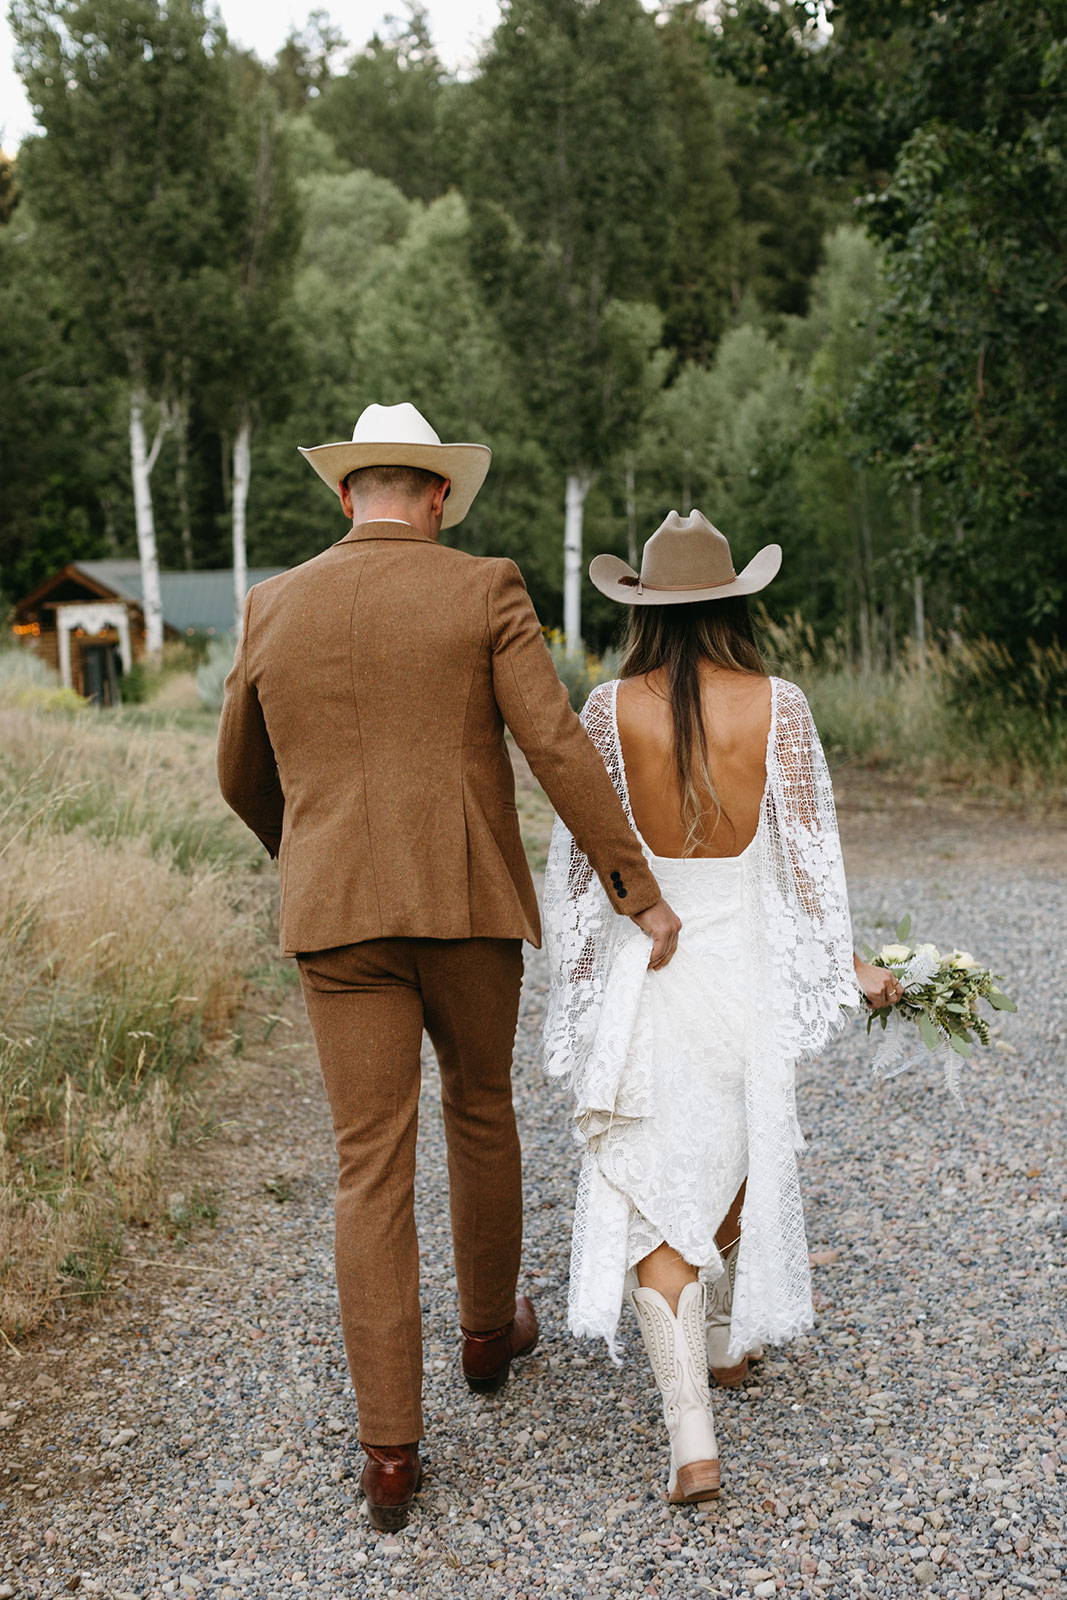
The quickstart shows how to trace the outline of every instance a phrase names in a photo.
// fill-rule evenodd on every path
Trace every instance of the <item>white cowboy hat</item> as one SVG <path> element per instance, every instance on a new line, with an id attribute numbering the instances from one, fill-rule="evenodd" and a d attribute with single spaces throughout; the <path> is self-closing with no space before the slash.
<path id="1" fill-rule="evenodd" d="M 420 468 L 450 479 L 451 487 L 444 509 L 442 528 L 458 524 L 467 514 L 487 474 L 492 454 L 487 445 L 471 443 L 442 443 L 435 430 L 412 404 L 406 402 L 390 406 L 371 404 L 358 417 L 351 440 L 298 449 L 331 491 L 337 494 L 340 483 L 351 472 L 362 467 L 392 465 Z"/>
<path id="2" fill-rule="evenodd" d="M 657 605 L 690 602 L 754 593 L 762 589 L 775 577 L 781 565 L 782 551 L 777 543 L 763 547 L 738 575 L 735 571 L 728 540 L 695 508 L 686 519 L 673 509 L 644 546 L 640 575 L 618 556 L 601 553 L 592 560 L 588 574 L 597 589 L 611 599 L 630 605 Z"/>

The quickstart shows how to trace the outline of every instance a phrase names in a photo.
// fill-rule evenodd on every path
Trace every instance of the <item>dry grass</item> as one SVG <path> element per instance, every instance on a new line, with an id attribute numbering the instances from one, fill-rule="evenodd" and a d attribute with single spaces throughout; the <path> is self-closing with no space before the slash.
<path id="1" fill-rule="evenodd" d="M 762 633 L 771 670 L 798 681 L 807 694 L 824 744 L 839 761 L 848 760 L 926 780 L 946 780 L 997 798 L 1017 797 L 1057 805 L 1067 799 L 1067 656 L 1061 646 L 1031 647 L 1018 662 L 991 641 L 930 644 L 921 663 L 912 651 L 903 654 L 893 668 L 864 671 L 851 662 L 838 639 L 817 639 L 809 625 L 796 616 L 783 626 L 763 620 Z"/>
<path id="2" fill-rule="evenodd" d="M 246 973 L 268 947 L 260 853 L 215 792 L 212 739 L 203 733 L 81 712 L 73 715 L 51 702 L 47 709 L 0 705 L 0 1262 L 0 1328 L 13 1337 L 47 1319 L 64 1296 L 100 1293 L 124 1222 L 156 1213 L 162 1164 L 189 1111 L 187 1073 L 209 1041 L 225 1033 L 244 992 Z M 8 701 L 22 697 L 25 684 L 11 686 Z"/>

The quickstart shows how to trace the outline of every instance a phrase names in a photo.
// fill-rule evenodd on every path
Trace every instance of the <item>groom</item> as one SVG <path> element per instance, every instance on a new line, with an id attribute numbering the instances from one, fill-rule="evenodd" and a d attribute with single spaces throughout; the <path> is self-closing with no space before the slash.
<path id="1" fill-rule="evenodd" d="M 296 957 L 331 1111 L 339 1165 L 335 1204 L 335 1259 L 342 1329 L 366 1459 L 361 1481 L 375 1527 L 399 1528 L 420 1482 L 422 1355 L 418 1249 L 412 1204 L 422 1030 L 429 1032 L 440 1066 L 464 1375 L 473 1390 L 491 1393 L 507 1380 L 511 1359 L 531 1352 L 539 1335 L 532 1303 L 516 1294 L 522 1226 L 522 1174 L 509 1079 L 522 973 L 522 940 L 540 943 L 538 906 L 521 842 L 505 725 L 595 870 L 616 912 L 633 917 L 652 939 L 651 965 L 671 959 L 680 924 L 662 898 L 604 767 L 567 701 L 518 568 L 508 559 L 478 558 L 438 543 L 439 532 L 464 518 L 489 470 L 490 450 L 482 444 L 444 444 L 413 405 L 368 406 L 349 441 L 301 451 L 352 519 L 350 532 L 318 556 L 250 590 L 235 662 L 227 680 L 217 746 L 222 795 L 281 864 L 281 951 Z"/>

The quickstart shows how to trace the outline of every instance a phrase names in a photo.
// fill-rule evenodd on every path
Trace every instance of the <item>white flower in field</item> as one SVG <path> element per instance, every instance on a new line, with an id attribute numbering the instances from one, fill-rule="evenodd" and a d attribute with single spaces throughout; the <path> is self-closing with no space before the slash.
<path id="1" fill-rule="evenodd" d="M 901 944 L 887 944 L 882 946 L 879 954 L 881 960 L 894 964 L 899 964 L 908 960 L 913 952 L 908 946 Z"/>
<path id="2" fill-rule="evenodd" d="M 921 955 L 930 960 L 940 965 L 942 958 L 936 947 L 931 943 L 923 943 L 916 947 L 916 955 Z"/>
<path id="3" fill-rule="evenodd" d="M 977 967 L 978 963 L 976 959 L 971 953 L 964 951 L 955 951 L 950 958 L 953 967 L 962 968 L 967 969 Z"/>

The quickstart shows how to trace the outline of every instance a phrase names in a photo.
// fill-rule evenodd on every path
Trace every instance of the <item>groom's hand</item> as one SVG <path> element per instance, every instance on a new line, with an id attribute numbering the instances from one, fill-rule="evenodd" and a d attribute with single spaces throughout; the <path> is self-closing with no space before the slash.
<path id="1" fill-rule="evenodd" d="M 652 949 L 648 963 L 649 969 L 656 970 L 668 963 L 675 953 L 682 922 L 663 898 L 644 911 L 634 915 L 632 919 L 652 940 Z"/>

